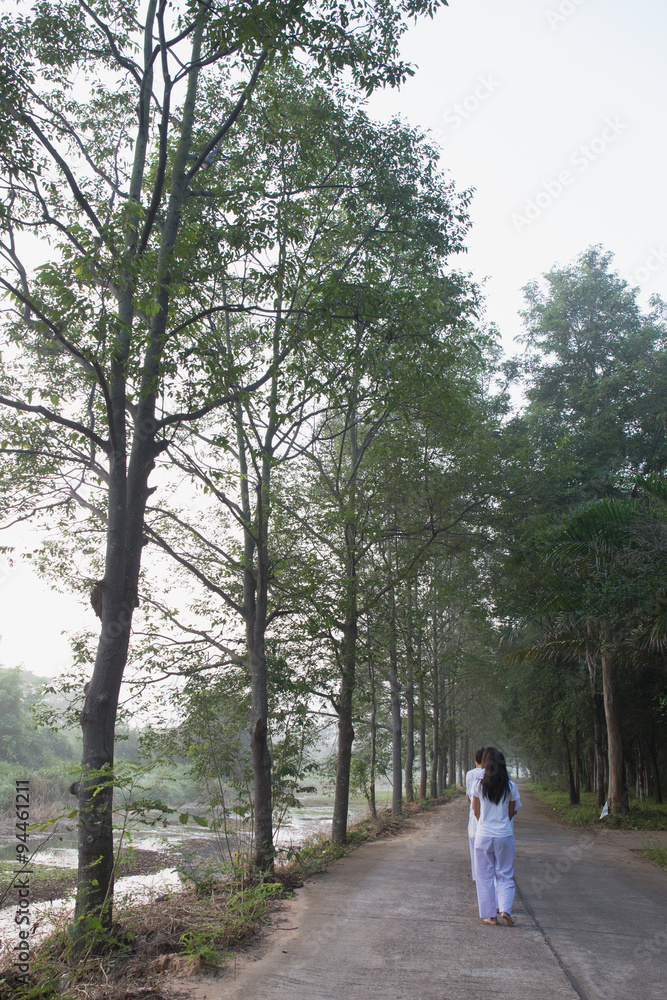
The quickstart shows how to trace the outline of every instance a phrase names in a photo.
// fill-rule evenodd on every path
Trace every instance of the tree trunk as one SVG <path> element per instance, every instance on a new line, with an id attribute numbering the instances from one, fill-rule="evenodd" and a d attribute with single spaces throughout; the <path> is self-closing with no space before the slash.
<path id="1" fill-rule="evenodd" d="M 346 844 L 349 804 L 351 756 L 354 737 L 352 706 L 355 680 L 356 615 L 349 618 L 346 624 L 343 645 L 345 653 L 338 701 L 336 707 L 338 718 L 338 738 L 335 788 L 332 827 L 332 843 L 338 845 Z"/>
<path id="2" fill-rule="evenodd" d="M 392 815 L 397 816 L 401 814 L 402 808 L 402 725 L 400 703 L 400 687 L 397 674 L 396 653 L 395 648 L 390 652 L 390 682 L 392 729 Z"/>
<path id="3" fill-rule="evenodd" d="M 138 603 L 138 588 L 143 542 L 144 515 L 149 492 L 148 479 L 154 467 L 155 456 L 163 449 L 145 429 L 156 424 L 147 415 L 154 398 L 147 397 L 136 418 L 131 455 L 126 478 L 123 454 L 111 456 L 109 477 L 109 505 L 105 575 L 102 584 L 101 631 L 93 673 L 85 689 L 86 695 L 80 721 L 83 735 L 82 772 L 78 786 L 79 816 L 79 875 L 72 938 L 83 940 L 88 922 L 105 930 L 111 926 L 114 873 L 114 855 L 112 821 L 115 724 L 121 684 L 128 654 L 133 612 Z"/>
<path id="4" fill-rule="evenodd" d="M 560 731 L 566 776 L 568 781 L 569 797 L 570 806 L 574 806 L 579 804 L 579 795 L 575 783 L 571 760 L 569 744 L 564 720 L 561 720 Z"/>
<path id="5" fill-rule="evenodd" d="M 437 671 L 434 669 L 434 685 L 432 715 L 432 737 L 431 760 L 431 773 L 430 792 L 431 798 L 438 798 L 438 764 L 440 757 L 439 714 L 439 700 Z"/>
<path id="6" fill-rule="evenodd" d="M 251 701 L 249 727 L 251 758 L 253 777 L 254 862 L 261 871 L 272 870 L 274 858 L 272 820 L 271 761 L 268 742 L 268 690 L 266 664 L 265 637 L 268 608 L 268 552 L 267 547 L 268 515 L 268 482 L 258 484 L 254 522 L 251 510 L 249 475 L 243 429 L 243 416 L 241 402 L 235 404 L 237 440 L 240 468 L 240 486 L 244 533 L 243 610 L 245 624 L 246 646 L 251 678 Z M 264 459 L 263 476 L 267 480 L 269 463 Z"/>
<path id="7" fill-rule="evenodd" d="M 451 684 L 448 692 L 444 678 L 441 687 L 442 692 L 441 699 L 441 718 L 446 724 L 446 729 L 442 733 L 443 743 L 446 739 L 447 751 L 446 757 L 443 749 L 443 765 L 441 771 L 441 779 L 439 785 L 439 795 L 444 794 L 448 783 L 454 785 L 457 779 L 456 728 L 454 718 L 454 702 Z"/>
<path id="8" fill-rule="evenodd" d="M 356 531 L 354 523 L 348 523 L 345 530 L 348 558 L 347 581 L 348 586 L 347 599 L 347 613 L 343 633 L 342 656 L 342 672 L 339 699 L 336 708 L 338 715 L 338 742 L 333 816 L 332 821 L 332 843 L 339 845 L 346 843 L 349 806 L 350 777 L 352 746 L 355 735 L 353 725 L 353 693 L 355 685 L 358 618 L 357 607 L 355 543 Z"/>
<path id="9" fill-rule="evenodd" d="M 356 506 L 357 472 L 360 458 L 357 437 L 357 410 L 356 391 L 353 387 L 349 404 L 347 426 L 349 438 L 349 454 L 350 466 L 348 510 L 350 511 L 344 527 L 344 541 L 346 564 L 345 614 L 341 652 L 342 671 L 339 698 L 336 708 L 338 716 L 338 741 L 333 815 L 332 822 L 332 842 L 337 845 L 346 844 L 349 806 L 350 776 L 352 748 L 355 735 L 353 725 L 353 695 L 356 678 L 356 656 L 358 633 L 357 525 L 355 515 Z"/>
<path id="10" fill-rule="evenodd" d="M 414 744 L 414 690 L 412 668 L 408 668 L 408 677 L 405 695 L 406 701 L 406 750 L 405 773 L 405 797 L 408 804 L 414 801 L 414 791 L 413 772 L 415 751 Z"/>
<path id="11" fill-rule="evenodd" d="M 369 806 L 370 814 L 373 819 L 377 819 L 376 795 L 375 780 L 377 745 L 377 725 L 376 716 L 377 710 L 375 684 L 375 677 L 372 658 L 369 654 L 369 662 L 368 660 L 371 697 L 370 734 L 371 748 L 369 770 Z"/>
<path id="12" fill-rule="evenodd" d="M 405 801 L 411 804 L 414 800 L 414 782 L 413 775 L 415 751 L 414 740 L 414 695 L 412 625 L 412 589 L 408 587 L 408 604 L 407 679 L 405 691 L 406 717 L 406 748 L 405 771 Z"/>
<path id="13" fill-rule="evenodd" d="M 265 643 L 268 601 L 268 567 L 269 561 L 266 542 L 267 505 L 264 498 L 264 488 L 259 486 L 257 503 L 257 561 L 255 603 L 254 613 L 246 623 L 246 639 L 251 672 L 251 710 L 250 741 L 254 788 L 255 862 L 262 872 L 273 870 L 274 856 L 272 818 L 272 792 L 271 761 L 268 739 L 268 690 Z"/>
<path id="14" fill-rule="evenodd" d="M 663 798 L 660 779 L 658 753 L 655 737 L 652 737 L 648 744 L 649 753 L 651 758 L 653 778 L 652 789 L 653 796 L 657 804 L 662 804 Z"/>
<path id="15" fill-rule="evenodd" d="M 390 588 L 390 612 L 391 616 L 390 625 L 389 674 L 391 702 L 392 734 L 392 816 L 400 816 L 402 809 L 402 726 L 400 700 L 400 687 L 398 679 L 397 645 L 396 634 L 396 613 L 395 594 L 393 584 Z"/>
<path id="16" fill-rule="evenodd" d="M 595 755 L 596 797 L 596 804 L 601 810 L 606 799 L 607 773 L 606 757 L 603 740 L 604 716 L 604 700 L 601 693 L 596 692 L 593 696 L 594 751 Z"/>
<path id="17" fill-rule="evenodd" d="M 421 802 L 425 800 L 427 795 L 428 782 L 427 761 L 426 706 L 426 698 L 423 672 L 420 668 L 419 677 L 419 738 L 420 760 L 420 789 L 419 793 Z"/>
<path id="18" fill-rule="evenodd" d="M 611 628 L 605 628 L 604 643 L 602 650 L 602 673 L 603 693 L 608 743 L 609 776 L 608 807 L 610 813 L 627 813 L 629 808 L 625 774 L 622 737 L 616 696 L 614 650 L 613 646 L 613 634 Z"/>
<path id="19" fill-rule="evenodd" d="M 271 379 L 269 410 L 262 451 L 261 478 L 257 488 L 256 515 L 252 526 L 247 521 L 246 538 L 246 568 L 252 564 L 247 560 L 254 548 L 256 556 L 255 574 L 245 572 L 245 580 L 250 591 L 254 587 L 254 594 L 250 595 L 250 607 L 245 607 L 247 648 L 251 672 L 251 703 L 250 740 L 254 787 L 255 846 L 254 856 L 255 864 L 263 871 L 273 871 L 275 852 L 273 842 L 272 764 L 269 747 L 269 730 L 268 682 L 266 658 L 266 637 L 269 599 L 268 584 L 270 563 L 269 550 L 269 526 L 271 514 L 271 476 L 273 464 L 274 438 L 277 426 L 278 384 L 277 373 Z M 279 282 L 272 346 L 272 362 L 277 365 L 281 350 L 282 308 L 282 277 L 284 273 L 284 246 L 280 245 Z M 239 451 L 242 458 L 248 509 L 250 500 L 247 491 L 247 461 L 241 433 L 242 421 L 242 409 L 239 402 L 237 409 Z"/>
<path id="20" fill-rule="evenodd" d="M 603 717 L 604 711 L 603 696 L 598 692 L 597 671 L 597 655 L 587 649 L 586 660 L 588 669 L 593 713 L 595 768 L 596 807 L 601 810 L 606 799 L 605 776 L 605 759 L 603 747 Z"/>
<path id="21" fill-rule="evenodd" d="M 585 759 L 585 791 L 588 793 L 592 792 L 594 788 L 595 766 L 595 756 L 594 751 L 586 754 Z"/>
<path id="22" fill-rule="evenodd" d="M 80 720 L 83 734 L 81 776 L 77 786 L 79 811 L 78 858 L 78 884 L 72 938 L 82 940 L 98 921 L 105 932 L 111 927 L 115 861 L 112 822 L 115 725 L 119 691 L 127 656 L 132 607 L 118 597 L 125 587 L 116 580 L 115 593 L 111 592 L 112 580 L 105 578 L 102 611 L 102 631 L 93 674 L 86 688 L 86 697 Z"/>

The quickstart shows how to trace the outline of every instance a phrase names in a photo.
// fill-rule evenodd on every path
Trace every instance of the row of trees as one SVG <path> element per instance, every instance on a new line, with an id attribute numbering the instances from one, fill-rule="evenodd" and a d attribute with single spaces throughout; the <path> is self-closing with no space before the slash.
<path id="1" fill-rule="evenodd" d="M 359 608 L 358 577 L 377 541 L 399 531 L 388 515 L 364 534 L 363 464 L 407 399 L 402 374 L 414 374 L 413 389 L 445 372 L 450 414 L 474 387 L 475 375 L 462 370 L 465 356 L 480 357 L 469 323 L 475 296 L 464 278 L 444 271 L 448 256 L 462 249 L 467 203 L 438 173 L 434 151 L 406 126 L 377 127 L 368 120 L 348 84 L 365 91 L 401 81 L 409 71 L 396 54 L 406 17 L 434 11 L 438 3 L 407 2 L 354 5 L 300 3 L 139 5 L 42 3 L 30 14 L 3 14 L 0 110 L 4 274 L 0 280 L 8 295 L 1 390 L 4 518 L 41 520 L 58 531 L 43 550 L 42 568 L 57 575 L 77 561 L 101 625 L 81 715 L 83 750 L 80 796 L 79 889 L 73 934 L 79 936 L 90 916 L 109 926 L 113 883 L 112 819 L 114 732 L 133 619 L 140 600 L 142 552 L 151 542 L 192 574 L 205 589 L 214 626 L 236 615 L 246 627 L 242 651 L 205 631 L 204 644 L 250 672 L 251 733 L 258 856 L 265 865 L 272 859 L 266 648 L 266 628 L 304 600 L 326 606 L 341 673 L 337 837 L 344 837 Z M 275 475 L 293 459 L 309 468 L 310 488 L 327 496 L 319 539 L 339 561 L 339 585 L 282 586 L 271 535 L 281 493 Z M 462 499 L 447 516 L 414 514 L 400 530 L 410 541 L 409 566 L 467 502 Z M 428 496 L 435 448 L 425 429 L 415 455 L 419 486 Z M 403 562 L 375 569 L 377 601 L 404 575 Z M 223 545 L 207 522 L 215 506 L 232 520 Z M 309 558 L 309 546 L 296 537 L 294 561 L 284 552 L 287 571 Z M 30 267 L 36 248 L 48 243 L 48 259 Z M 306 82 L 317 69 L 321 83 Z"/>

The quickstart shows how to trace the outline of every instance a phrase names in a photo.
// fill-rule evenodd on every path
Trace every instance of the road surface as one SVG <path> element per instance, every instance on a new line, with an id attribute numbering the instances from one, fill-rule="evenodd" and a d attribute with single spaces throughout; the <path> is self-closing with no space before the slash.
<path id="1" fill-rule="evenodd" d="M 493 1000 L 667 1000 L 667 875 L 632 851 L 647 841 L 667 842 L 666 834 L 639 835 L 630 831 L 581 831 L 555 823 L 549 810 L 527 793 L 516 821 L 516 927 L 483 925 L 478 918 L 474 886 L 470 877 L 467 837 L 467 801 L 461 798 L 415 820 L 409 833 L 364 846 L 313 878 L 274 914 L 267 932 L 217 978 L 177 983 L 193 1000 Z"/>

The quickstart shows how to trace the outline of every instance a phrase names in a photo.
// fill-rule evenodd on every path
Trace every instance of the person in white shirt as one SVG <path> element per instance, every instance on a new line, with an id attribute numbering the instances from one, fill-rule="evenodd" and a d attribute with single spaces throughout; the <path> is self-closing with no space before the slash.
<path id="1" fill-rule="evenodd" d="M 468 824 L 468 832 L 472 877 L 475 882 L 475 850 L 474 845 L 477 822 L 472 806 L 472 790 L 474 782 L 484 774 L 481 764 L 485 748 L 483 747 L 476 751 L 474 757 L 476 765 L 473 769 L 467 770 L 465 778 L 466 795 L 470 804 Z"/>
<path id="2" fill-rule="evenodd" d="M 514 873 L 515 845 L 513 827 L 513 818 L 521 804 L 517 786 L 510 780 L 502 753 L 495 748 L 491 747 L 485 749 L 482 764 L 485 774 L 474 782 L 472 804 L 477 823 L 475 838 L 475 874 L 480 919 L 489 924 L 498 924 L 497 911 L 508 926 L 514 926 L 515 920 L 511 915 L 515 890 Z"/>

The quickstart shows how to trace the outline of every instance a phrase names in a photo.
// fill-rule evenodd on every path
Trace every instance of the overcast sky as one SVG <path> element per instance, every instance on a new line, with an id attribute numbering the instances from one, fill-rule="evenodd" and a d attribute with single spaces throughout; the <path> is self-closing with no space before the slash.
<path id="1" fill-rule="evenodd" d="M 371 99 L 370 112 L 383 120 L 397 114 L 431 132 L 442 148 L 442 162 L 460 189 L 475 187 L 468 255 L 460 261 L 479 281 L 486 279 L 487 317 L 498 325 L 508 354 L 520 329 L 521 287 L 557 264 L 567 264 L 591 244 L 600 244 L 614 253 L 616 266 L 623 278 L 640 287 L 643 306 L 654 291 L 667 298 L 667 200 L 666 195 L 667 133 L 664 118 L 667 101 L 667 8 L 657 0 L 538 0 L 452 0 L 432 21 L 421 21 L 405 38 L 403 55 L 417 66 L 417 73 L 398 93 L 389 90 Z M 71 623 L 79 629 L 82 615 L 73 597 L 52 596 L 26 570 L 0 566 L 0 663 L 6 667 L 21 663 L 36 673 L 54 675 L 67 668 L 70 650 L 60 631 Z"/>
<path id="2" fill-rule="evenodd" d="M 637 0 L 633 5 L 616 0 L 514 0 L 506 5 L 495 0 L 452 0 L 432 21 L 421 21 L 405 38 L 404 55 L 420 68 L 399 94 L 386 92 L 372 100 L 372 111 L 383 118 L 396 113 L 430 130 L 442 147 L 442 161 L 459 188 L 475 187 L 467 262 L 477 279 L 486 278 L 488 316 L 499 325 L 507 351 L 512 349 L 512 338 L 521 331 L 522 286 L 557 264 L 567 264 L 590 245 L 599 243 L 613 252 L 620 275 L 641 287 L 644 306 L 653 291 L 667 296 L 667 199 L 666 194 L 667 134 L 664 117 L 667 100 L 667 7 L 656 0 Z"/>

